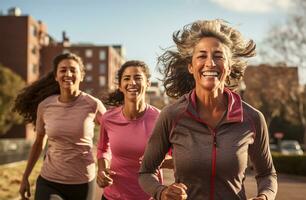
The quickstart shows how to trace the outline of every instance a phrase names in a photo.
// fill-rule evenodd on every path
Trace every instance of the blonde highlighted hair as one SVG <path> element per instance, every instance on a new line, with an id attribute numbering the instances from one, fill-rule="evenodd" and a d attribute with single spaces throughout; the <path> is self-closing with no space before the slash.
<path id="1" fill-rule="evenodd" d="M 255 50 L 256 46 L 253 40 L 245 40 L 242 36 L 240 32 L 232 27 L 226 22 L 220 19 L 213 20 L 200 20 L 184 26 L 182 30 L 175 31 L 173 35 L 173 39 L 176 49 L 167 49 L 158 59 L 158 63 L 164 67 L 159 69 L 164 75 L 163 82 L 167 95 L 172 97 L 177 98 L 187 93 L 195 87 L 195 82 L 192 75 L 188 71 L 188 66 L 191 62 L 194 48 L 201 39 L 207 37 L 214 37 L 221 41 L 229 50 L 230 56 L 229 55 L 231 72 L 225 86 L 232 90 L 236 89 L 243 76 L 247 63 L 245 59 L 255 55 Z"/>

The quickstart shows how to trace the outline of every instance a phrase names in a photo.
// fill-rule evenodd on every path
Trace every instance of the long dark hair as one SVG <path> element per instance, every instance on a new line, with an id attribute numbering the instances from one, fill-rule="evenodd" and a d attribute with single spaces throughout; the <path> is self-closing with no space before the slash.
<path id="1" fill-rule="evenodd" d="M 167 95 L 171 97 L 177 98 L 191 91 L 195 86 L 195 80 L 188 70 L 188 66 L 191 62 L 194 48 L 201 39 L 205 37 L 214 37 L 220 40 L 223 44 L 227 46 L 230 52 L 229 58 L 230 60 L 230 66 L 231 72 L 227 79 L 225 86 L 226 87 L 232 90 L 236 89 L 244 74 L 247 63 L 244 59 L 255 55 L 255 43 L 251 40 L 244 40 L 239 31 L 228 25 L 224 20 L 217 19 L 215 20 L 202 20 L 196 21 L 183 27 L 183 29 L 173 33 L 173 40 L 175 44 L 175 49 L 167 49 L 158 59 L 158 63 L 161 67 L 159 69 L 164 78 L 162 80 Z"/>
<path id="2" fill-rule="evenodd" d="M 55 57 L 53 61 L 53 69 L 47 74 L 45 76 L 34 82 L 30 85 L 21 90 L 15 100 L 14 105 L 13 111 L 18 112 L 24 118 L 26 123 L 32 123 L 35 125 L 37 114 L 37 110 L 38 104 L 46 98 L 52 95 L 56 94 L 60 94 L 60 90 L 59 85 L 55 78 L 58 66 L 61 61 L 67 59 L 71 59 L 75 61 L 79 64 L 81 72 L 84 76 L 85 73 L 84 66 L 82 61 L 80 57 L 72 53 L 64 53 Z"/>
<path id="3" fill-rule="evenodd" d="M 119 69 L 116 76 L 117 84 L 119 87 L 121 83 L 122 76 L 126 68 L 131 67 L 141 67 L 148 81 L 151 76 L 150 74 L 149 67 L 143 61 L 135 60 L 131 60 L 126 62 L 119 68 Z M 110 93 L 109 93 L 107 97 L 103 98 L 103 103 L 110 106 L 118 106 L 123 105 L 124 101 L 124 94 L 117 88 L 116 90 Z"/>

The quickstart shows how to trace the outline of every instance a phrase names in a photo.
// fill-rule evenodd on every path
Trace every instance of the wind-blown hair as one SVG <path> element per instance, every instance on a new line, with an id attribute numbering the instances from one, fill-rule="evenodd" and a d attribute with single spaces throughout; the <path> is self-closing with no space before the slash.
<path id="1" fill-rule="evenodd" d="M 123 74 L 126 68 L 131 67 L 141 67 L 147 79 L 148 80 L 149 80 L 151 76 L 149 68 L 146 63 L 142 62 L 144 61 L 135 60 L 132 60 L 125 62 L 119 69 L 117 72 L 116 79 L 117 85 L 120 87 Z M 124 95 L 117 87 L 117 89 L 109 94 L 108 95 L 106 98 L 103 98 L 103 103 L 110 106 L 119 106 L 124 104 Z"/>
<path id="2" fill-rule="evenodd" d="M 30 85 L 21 90 L 15 100 L 14 105 L 13 111 L 18 112 L 24 118 L 25 122 L 29 123 L 33 123 L 35 125 L 36 121 L 38 104 L 46 98 L 52 95 L 56 94 L 60 94 L 60 90 L 59 85 L 55 78 L 58 66 L 61 61 L 67 59 L 71 59 L 75 61 L 79 64 L 81 72 L 84 77 L 85 71 L 83 63 L 80 57 L 72 53 L 64 53 L 55 57 L 53 61 L 53 69 L 47 74 L 45 76 L 34 82 Z"/>
<path id="3" fill-rule="evenodd" d="M 231 73 L 227 78 L 225 86 L 226 87 L 232 90 L 236 89 L 244 74 L 247 63 L 243 58 L 251 57 L 255 55 L 256 44 L 251 40 L 245 41 L 240 32 L 230 26 L 223 20 L 217 19 L 215 20 L 202 20 L 196 21 L 183 27 L 184 29 L 174 32 L 173 39 L 176 48 L 174 50 L 168 49 L 158 58 L 158 65 L 160 65 L 164 68 L 159 67 L 159 71 L 165 76 L 162 80 L 167 95 L 171 97 L 177 98 L 191 91 L 195 86 L 195 80 L 188 70 L 188 64 L 191 64 L 194 48 L 203 37 L 214 37 L 220 40 L 224 45 L 228 47 L 230 55 L 229 56 Z"/>

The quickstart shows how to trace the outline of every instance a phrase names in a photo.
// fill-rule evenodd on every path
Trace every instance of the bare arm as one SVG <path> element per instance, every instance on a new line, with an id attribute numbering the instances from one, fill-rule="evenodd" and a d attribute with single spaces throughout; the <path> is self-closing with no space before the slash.
<path id="1" fill-rule="evenodd" d="M 30 191 L 30 187 L 28 179 L 39 157 L 42 151 L 43 147 L 45 134 L 38 134 L 37 133 L 36 138 L 32 146 L 29 156 L 26 168 L 23 175 L 20 187 L 19 192 L 22 198 L 23 199 L 27 199 L 25 196 L 26 192 L 27 193 L 27 197 L 29 197 L 31 196 Z"/>

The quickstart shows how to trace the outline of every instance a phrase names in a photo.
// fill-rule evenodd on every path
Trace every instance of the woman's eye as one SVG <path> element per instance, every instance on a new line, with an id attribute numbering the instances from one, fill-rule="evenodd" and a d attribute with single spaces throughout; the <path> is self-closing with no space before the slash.
<path id="1" fill-rule="evenodd" d="M 217 54 L 213 56 L 218 59 L 223 59 L 225 57 L 221 54 Z"/>
<path id="2" fill-rule="evenodd" d="M 205 55 L 200 55 L 196 58 L 205 59 L 208 57 Z"/>

